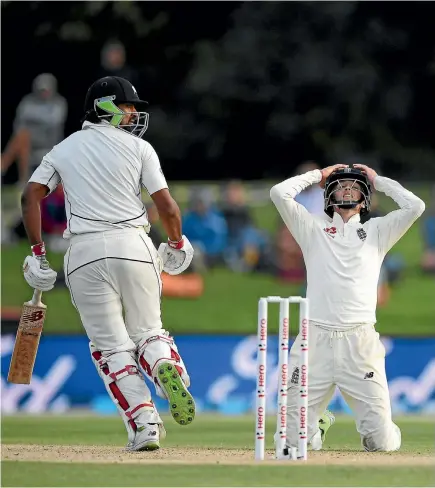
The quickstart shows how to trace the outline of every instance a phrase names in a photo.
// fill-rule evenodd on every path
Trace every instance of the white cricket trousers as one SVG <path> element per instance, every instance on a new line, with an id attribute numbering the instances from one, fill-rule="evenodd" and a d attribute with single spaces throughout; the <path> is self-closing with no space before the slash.
<path id="1" fill-rule="evenodd" d="M 134 350 L 143 337 L 149 335 L 150 330 L 155 330 L 158 336 L 162 327 L 160 302 L 162 289 L 161 272 L 161 261 L 156 249 L 144 229 L 140 227 L 73 236 L 70 241 L 70 246 L 65 255 L 64 261 L 65 279 L 70 292 L 72 301 L 79 313 L 89 339 L 98 350 L 116 352 Z"/>
<path id="2" fill-rule="evenodd" d="M 356 427 L 361 437 L 363 447 L 369 451 L 390 451 L 399 450 L 401 443 L 401 431 L 392 420 L 391 406 L 385 369 L 385 349 L 373 325 L 362 325 L 346 331 L 331 331 L 310 323 L 309 331 L 308 437 L 310 441 L 318 431 L 318 422 L 332 398 L 337 386 L 355 415 Z M 287 446 L 297 447 L 298 417 L 297 407 L 299 390 L 297 385 L 299 374 L 299 356 L 298 337 L 291 349 L 289 364 L 288 403 L 287 416 Z"/>

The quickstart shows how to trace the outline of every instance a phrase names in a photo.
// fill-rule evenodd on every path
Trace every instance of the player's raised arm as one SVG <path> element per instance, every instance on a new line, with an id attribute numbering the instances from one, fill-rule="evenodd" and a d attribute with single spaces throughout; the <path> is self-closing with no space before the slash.
<path id="1" fill-rule="evenodd" d="M 324 186 L 327 177 L 334 171 L 347 166 L 343 164 L 338 164 L 321 170 L 314 170 L 288 179 L 272 187 L 270 194 L 271 199 L 277 208 L 284 222 L 300 246 L 302 246 L 309 241 L 309 237 L 312 227 L 315 218 L 307 211 L 305 207 L 295 201 L 294 198 L 302 191 L 313 184 L 319 183 Z"/>
<path id="2" fill-rule="evenodd" d="M 379 232 L 379 244 L 381 251 L 385 254 L 400 239 L 423 212 L 425 208 L 425 203 L 417 196 L 392 179 L 380 176 L 372 169 L 364 165 L 356 165 L 354 166 L 364 171 L 375 189 L 384 193 L 395 201 L 400 208 L 387 214 L 386 216 L 376 219 L 377 225 Z"/>

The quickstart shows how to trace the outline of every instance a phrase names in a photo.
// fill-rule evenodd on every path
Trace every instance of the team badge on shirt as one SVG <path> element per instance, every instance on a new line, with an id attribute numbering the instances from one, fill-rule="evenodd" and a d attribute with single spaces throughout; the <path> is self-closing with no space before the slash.
<path id="1" fill-rule="evenodd" d="M 358 237 L 363 241 L 365 241 L 367 234 L 363 228 L 360 228 L 356 230 Z"/>

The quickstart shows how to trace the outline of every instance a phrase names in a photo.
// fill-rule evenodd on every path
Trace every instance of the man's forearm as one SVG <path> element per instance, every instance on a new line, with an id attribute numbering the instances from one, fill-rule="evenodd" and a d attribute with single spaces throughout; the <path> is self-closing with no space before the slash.
<path id="1" fill-rule="evenodd" d="M 41 222 L 40 203 L 36 201 L 28 201 L 24 198 L 22 201 L 22 212 L 23 222 L 30 244 L 34 245 L 42 242 L 41 226 Z"/>
<path id="2" fill-rule="evenodd" d="M 29 183 L 26 187 L 22 195 L 21 200 L 22 214 L 23 222 L 30 244 L 34 245 L 42 242 L 41 221 L 40 203 L 46 195 L 49 189 L 41 185 L 34 183 Z"/>
<path id="3" fill-rule="evenodd" d="M 295 176 L 288 179 L 274 186 L 271 191 L 271 197 L 273 201 L 278 198 L 294 198 L 301 192 L 305 189 L 313 184 L 319 183 L 322 178 L 322 173 L 318 170 L 313 170 L 301 175 Z"/>
<path id="4" fill-rule="evenodd" d="M 420 211 L 420 214 L 424 211 L 424 202 L 417 196 L 408 190 L 404 188 L 401 184 L 394 180 L 377 175 L 374 181 L 375 189 L 384 193 L 391 198 L 398 204 L 400 208 Z"/>
<path id="5" fill-rule="evenodd" d="M 174 205 L 171 208 L 159 211 L 159 213 L 162 223 L 167 235 L 171 241 L 178 241 L 182 238 L 181 219 L 181 213 L 178 206 L 174 201 Z"/>

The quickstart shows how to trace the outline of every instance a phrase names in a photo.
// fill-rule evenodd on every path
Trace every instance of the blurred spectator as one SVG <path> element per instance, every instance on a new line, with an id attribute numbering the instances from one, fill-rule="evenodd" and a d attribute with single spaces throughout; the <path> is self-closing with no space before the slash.
<path id="1" fill-rule="evenodd" d="M 285 225 L 280 221 L 276 239 L 276 257 L 277 273 L 280 278 L 287 281 L 299 283 L 305 279 L 305 266 L 301 249 Z M 295 200 L 307 209 L 310 213 L 315 215 L 324 216 L 324 190 L 318 185 L 311 185 L 296 196 Z M 314 161 L 306 161 L 297 167 L 294 175 L 299 175 L 320 168 Z"/>
<path id="2" fill-rule="evenodd" d="M 318 184 L 309 186 L 295 197 L 295 200 L 302 205 L 313 215 L 324 216 L 324 191 Z M 321 169 L 319 165 L 313 161 L 307 161 L 298 166 L 294 175 L 300 175 L 316 169 Z"/>
<path id="3" fill-rule="evenodd" d="M 57 93 L 57 80 L 52 74 L 42 73 L 35 78 L 32 85 L 32 93 L 25 96 L 18 105 L 14 122 L 14 132 L 2 155 L 2 175 L 16 159 L 19 165 L 19 183 L 25 183 L 47 153 L 64 138 L 64 126 L 67 114 L 67 103 L 64 97 Z"/>
<path id="4" fill-rule="evenodd" d="M 276 238 L 276 264 L 277 276 L 282 280 L 294 283 L 302 283 L 305 279 L 305 266 L 301 249 L 292 235 L 285 225 L 280 222 Z"/>
<path id="5" fill-rule="evenodd" d="M 63 233 L 66 227 L 67 223 L 65 208 L 65 198 L 63 190 L 63 186 L 60 183 L 55 190 L 41 202 L 41 226 L 44 236 L 44 240 L 49 251 L 62 253 L 66 252 L 69 244 L 67 240 L 63 239 Z"/>
<path id="6" fill-rule="evenodd" d="M 195 248 L 195 256 L 197 252 L 204 257 L 205 266 L 215 266 L 224 262 L 224 252 L 227 246 L 228 234 L 228 230 L 226 222 L 222 214 L 212 206 L 212 197 L 210 193 L 206 188 L 192 191 L 188 209 L 183 218 L 183 231 Z"/>
<path id="7" fill-rule="evenodd" d="M 432 188 L 430 202 L 424 218 L 422 222 L 423 238 L 423 244 L 424 248 L 421 263 L 422 271 L 429 273 L 435 273 L 435 184 Z"/>
<path id="8" fill-rule="evenodd" d="M 259 270 L 267 268 L 267 247 L 268 241 L 267 236 L 254 225 L 250 209 L 246 202 L 246 194 L 243 184 L 239 181 L 231 181 L 227 185 L 224 191 L 223 203 L 221 207 L 222 214 L 226 221 L 228 228 L 228 242 L 225 254 L 225 261 L 232 270 L 239 271 Z"/>
<path id="9" fill-rule="evenodd" d="M 97 77 L 99 78 L 107 76 L 116 76 L 124 78 L 128 80 L 136 87 L 139 85 L 139 77 L 137 71 L 126 63 L 126 54 L 124 45 L 120 41 L 114 40 L 110 40 L 106 42 L 101 51 L 101 67 Z"/>
<path id="10" fill-rule="evenodd" d="M 2 176 L 16 160 L 18 164 L 18 184 L 16 190 L 6 191 L 9 200 L 6 204 L 2 199 L 2 243 L 12 243 L 18 238 L 26 238 L 21 222 L 20 201 L 20 195 L 23 187 L 44 156 L 57 144 L 64 138 L 64 126 L 67 114 L 67 102 L 57 91 L 57 80 L 52 74 L 44 73 L 39 75 L 33 80 L 31 93 L 23 97 L 17 108 L 16 115 L 13 126 L 13 134 L 6 146 L 1 158 Z"/>

